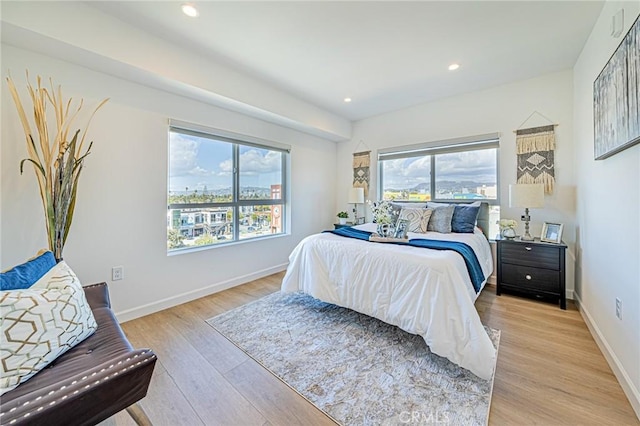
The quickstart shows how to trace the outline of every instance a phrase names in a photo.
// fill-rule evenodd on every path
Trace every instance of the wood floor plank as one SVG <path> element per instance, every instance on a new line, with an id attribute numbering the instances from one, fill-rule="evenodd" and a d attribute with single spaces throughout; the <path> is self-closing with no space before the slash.
<path id="1" fill-rule="evenodd" d="M 322 426 L 327 425 L 336 426 L 334 422 L 321 411 L 294 393 L 290 388 L 261 366 L 251 360 L 247 360 L 246 362 L 228 372 L 225 376 L 247 399 L 251 401 L 272 424 L 287 425 L 315 425 Z M 270 392 L 264 392 L 267 388 Z"/>
<path id="2" fill-rule="evenodd" d="M 248 357 L 244 352 L 232 344 L 212 327 L 199 317 L 190 312 L 189 307 L 183 306 L 179 306 L 172 310 L 170 314 L 174 316 L 175 320 L 173 324 L 197 351 L 215 368 L 222 374 L 232 369 L 245 362 Z"/>
<path id="3" fill-rule="evenodd" d="M 279 290 L 283 273 L 279 273 L 142 318 L 123 324 L 123 328 L 136 347 L 151 347 L 158 355 L 158 379 L 154 377 L 149 394 L 141 403 L 154 422 L 154 407 L 169 406 L 175 395 L 183 395 L 184 400 L 159 417 L 171 418 L 175 425 L 191 425 L 190 420 L 170 416 L 188 406 L 202 423 L 209 425 L 228 424 L 294 425 L 333 424 L 331 420 L 307 401 L 264 369 L 206 323 L 209 318 Z M 554 305 L 509 295 L 495 296 L 495 287 L 487 286 L 476 302 L 476 307 L 484 324 L 502 330 L 489 421 L 489 425 L 640 425 L 626 397 L 575 306 L 570 302 L 566 311 Z M 121 413 L 108 420 L 119 426 L 130 424 L 126 414 Z"/>
<path id="4" fill-rule="evenodd" d="M 140 404 L 151 421 L 156 426 L 191 425 L 195 426 L 200 425 L 205 425 L 185 396 L 179 389 L 171 376 L 167 372 L 158 374 L 154 371 L 147 397 L 140 401 Z"/>
<path id="5" fill-rule="evenodd" d="M 532 424 L 635 425 L 640 424 L 616 379 L 590 334 L 578 310 L 570 301 L 567 310 L 561 310 L 555 305 L 507 295 L 495 296 L 495 289 L 487 288 L 481 295 L 476 305 L 481 318 L 486 325 L 501 329 L 501 339 L 490 416 L 490 424 Z"/>
<path id="6" fill-rule="evenodd" d="M 262 425 L 266 420 L 216 369 L 211 366 L 205 357 L 197 351 L 172 323 L 173 317 L 170 312 L 164 311 L 140 319 L 136 325 L 142 329 L 149 344 L 157 355 L 179 389 L 205 424 L 234 425 L 238 424 L 238 419 L 243 419 L 243 424 L 250 425 Z"/>

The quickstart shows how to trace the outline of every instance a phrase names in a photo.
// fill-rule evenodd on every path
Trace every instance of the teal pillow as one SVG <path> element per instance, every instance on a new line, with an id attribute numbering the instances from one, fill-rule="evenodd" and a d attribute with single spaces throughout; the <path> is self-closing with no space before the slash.
<path id="1" fill-rule="evenodd" d="M 479 213 L 480 206 L 478 202 L 478 205 L 456 205 L 455 208 L 451 224 L 453 233 L 473 233 L 475 228 L 476 221 Z"/>
<path id="2" fill-rule="evenodd" d="M 49 271 L 49 270 L 57 264 L 51 251 L 47 251 L 41 255 L 0 274 L 0 290 L 11 290 L 26 289 L 30 287 Z"/>

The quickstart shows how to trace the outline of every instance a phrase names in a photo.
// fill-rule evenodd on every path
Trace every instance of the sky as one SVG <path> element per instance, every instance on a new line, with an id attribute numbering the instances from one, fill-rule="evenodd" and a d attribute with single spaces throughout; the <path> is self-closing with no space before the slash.
<path id="1" fill-rule="evenodd" d="M 169 173 L 170 178 L 169 191 L 185 191 L 187 187 L 189 192 L 195 190 L 202 191 L 206 186 L 208 190 L 224 189 L 232 187 L 232 179 L 233 165 L 231 144 L 174 132 L 170 132 Z M 248 186 L 269 188 L 271 184 L 280 184 L 281 176 L 282 156 L 280 152 L 245 146 L 240 146 L 240 187 Z"/>
<path id="2" fill-rule="evenodd" d="M 496 149 L 492 149 L 444 154 L 436 156 L 436 180 L 461 181 L 471 181 L 488 184 L 495 184 L 497 174 Z M 407 189 L 412 188 L 421 183 L 428 183 L 430 174 L 431 162 L 430 156 L 422 156 L 403 159 L 385 160 L 383 168 L 385 187 L 391 189 Z"/>
<path id="3" fill-rule="evenodd" d="M 229 188 L 232 186 L 232 151 L 229 143 L 174 132 L 170 132 L 170 163 L 169 167 L 170 191 L 203 190 L 205 186 L 210 190 Z M 436 175 L 438 180 L 461 181 L 472 181 L 490 185 L 496 183 L 496 149 L 486 149 L 457 153 L 443 154 L 436 156 Z M 281 153 L 253 147 L 241 146 L 240 159 L 241 187 L 253 186 L 267 188 L 272 184 L 279 184 L 281 176 Z M 412 188 L 421 183 L 429 183 L 430 156 L 384 161 L 384 177 L 386 189 L 405 189 Z"/>

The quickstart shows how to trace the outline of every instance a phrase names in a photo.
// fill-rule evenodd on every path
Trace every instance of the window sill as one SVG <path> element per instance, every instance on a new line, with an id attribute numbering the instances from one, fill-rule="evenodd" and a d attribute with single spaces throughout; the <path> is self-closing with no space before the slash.
<path id="1" fill-rule="evenodd" d="M 247 244 L 248 243 L 252 243 L 286 237 L 288 237 L 292 234 L 288 233 L 282 233 L 268 236 L 249 238 L 235 241 L 231 241 L 223 243 L 200 246 L 187 247 L 171 250 L 173 251 L 167 251 L 167 256 L 174 256 L 204 251 L 212 249 L 217 249 L 221 248 Z"/>

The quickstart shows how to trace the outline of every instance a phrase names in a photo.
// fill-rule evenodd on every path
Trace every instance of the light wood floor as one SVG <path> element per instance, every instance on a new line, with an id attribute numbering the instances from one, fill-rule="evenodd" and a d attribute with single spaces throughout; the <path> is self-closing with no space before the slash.
<path id="1" fill-rule="evenodd" d="M 211 317 L 278 290 L 283 274 L 276 274 L 247 284 L 123 324 L 123 328 L 134 346 L 151 348 L 159 355 L 149 393 L 141 404 L 155 425 L 334 425 L 329 418 L 265 370 L 204 322 Z M 496 297 L 494 288 L 488 286 L 475 304 L 484 324 L 502 330 L 489 421 L 490 425 L 636 425 L 640 424 L 614 376 L 573 303 L 564 312 L 554 305 L 505 295 Z M 132 421 L 124 411 L 105 421 L 104 425 L 133 425 Z"/>

